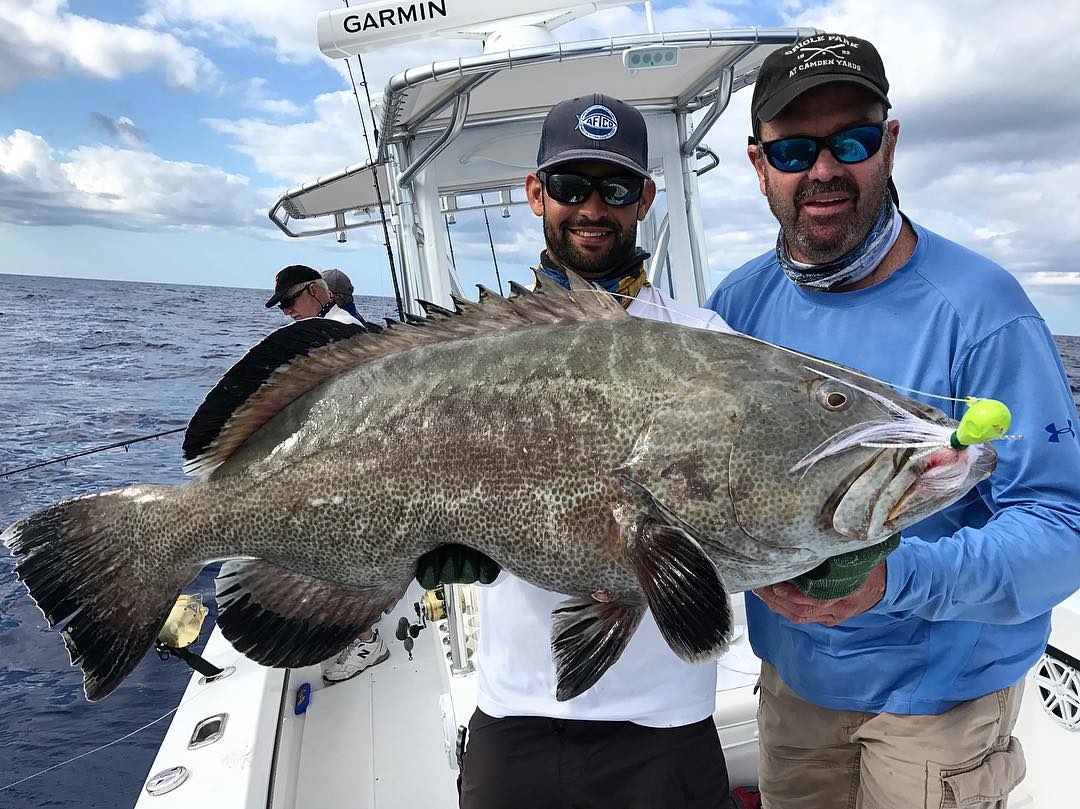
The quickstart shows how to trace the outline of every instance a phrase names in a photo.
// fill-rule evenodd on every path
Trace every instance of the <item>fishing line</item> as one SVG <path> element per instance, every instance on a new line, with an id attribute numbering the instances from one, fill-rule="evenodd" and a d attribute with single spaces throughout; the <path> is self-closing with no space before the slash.
<path id="1" fill-rule="evenodd" d="M 394 289 L 399 318 L 403 323 L 406 319 L 403 302 L 398 280 L 394 258 L 391 246 L 386 214 L 379 178 L 379 166 L 375 164 L 368 132 L 351 66 L 346 57 L 345 62 L 355 98 L 362 127 L 362 131 L 373 179 L 373 186 L 378 204 L 390 272 Z M 365 72 L 361 57 L 357 53 L 357 59 L 361 74 L 361 84 L 365 90 L 368 109 L 372 116 L 372 129 L 377 147 L 379 134 L 371 104 L 371 99 Z M 349 0 L 344 0 L 344 5 L 349 8 Z"/>
<path id="2" fill-rule="evenodd" d="M 91 755 L 125 740 L 163 720 L 191 702 L 209 692 L 205 690 L 194 695 L 186 701 L 180 703 L 163 715 L 140 727 L 114 740 L 94 748 L 88 751 L 51 766 L 1 787 L 0 792 L 7 790 L 40 776 L 46 773 Z M 230 665 L 234 667 L 243 655 L 238 655 Z"/>
<path id="3" fill-rule="evenodd" d="M 0 478 L 57 463 L 65 463 L 69 460 L 104 451 L 121 447 L 127 448 L 131 444 L 158 438 L 180 432 L 186 431 L 187 427 L 182 427 L 145 436 L 125 440 L 108 445 L 55 458 L 11 470 L 0 472 Z"/>
<path id="4" fill-rule="evenodd" d="M 51 766 L 0 788 L 0 792 L 4 791 L 58 768 L 66 765 L 123 741 L 168 717 L 179 709 L 182 705 L 178 705 L 165 714 L 135 730 L 119 738 L 59 763 Z"/>
<path id="5" fill-rule="evenodd" d="M 812 357 L 815 362 L 837 369 L 849 374 L 875 382 L 888 385 L 894 389 L 938 399 L 968 404 L 983 397 L 972 396 L 960 397 L 952 397 L 928 392 L 885 381 L 872 376 L 820 358 Z M 749 335 L 737 333 L 741 336 L 767 346 L 804 358 L 809 357 L 805 353 L 769 342 Z M 641 302 L 672 313 L 682 317 L 686 317 L 696 320 L 703 325 L 708 326 L 711 321 L 650 301 Z M 608 294 L 613 296 L 630 300 L 638 300 L 632 296 L 628 296 L 623 294 L 594 289 L 592 291 L 598 294 Z M 1007 436 L 1007 438 L 1014 439 L 1019 436 Z"/>

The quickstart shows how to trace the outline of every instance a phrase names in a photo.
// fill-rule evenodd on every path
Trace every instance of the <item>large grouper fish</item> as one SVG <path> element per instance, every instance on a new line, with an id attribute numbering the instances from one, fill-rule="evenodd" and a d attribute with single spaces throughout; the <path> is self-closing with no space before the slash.
<path id="1" fill-rule="evenodd" d="M 723 652 L 732 629 L 729 594 L 792 578 L 841 553 L 872 545 L 961 496 L 992 471 L 997 457 L 987 445 L 958 451 L 947 444 L 955 424 L 938 411 L 847 369 L 749 338 L 630 317 L 611 297 L 574 278 L 571 291 L 546 282 L 531 291 L 516 285 L 509 300 L 482 289 L 479 303 L 455 300 L 456 312 L 425 304 L 428 315 L 375 332 L 325 319 L 302 320 L 270 335 L 224 375 L 191 420 L 184 440 L 185 469 L 198 479 L 181 486 L 139 485 L 59 502 L 9 527 L 0 537 L 18 560 L 16 571 L 52 627 L 60 623 L 74 665 L 81 666 L 88 700 L 104 698 L 131 672 L 151 646 L 178 594 L 209 561 L 225 560 L 216 583 L 220 629 L 237 649 L 265 666 L 302 666 L 333 656 L 403 597 L 421 555 L 449 542 L 470 546 L 536 586 L 572 595 L 553 612 L 552 643 L 561 700 L 589 689 L 620 655 L 648 607 L 674 653 L 695 662 Z"/>

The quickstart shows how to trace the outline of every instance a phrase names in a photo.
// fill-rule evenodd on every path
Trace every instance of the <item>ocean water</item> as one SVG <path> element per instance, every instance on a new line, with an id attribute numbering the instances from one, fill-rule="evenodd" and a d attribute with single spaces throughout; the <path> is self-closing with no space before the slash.
<path id="1" fill-rule="evenodd" d="M 268 292 L 257 290 L 61 279 L 0 275 L 0 401 L 4 417 L 0 423 L 0 472 L 133 437 L 182 427 L 223 372 L 266 334 L 290 321 L 278 311 L 263 308 Z M 43 618 L 13 575 L 13 560 L 0 548 L 0 788 L 138 729 L 176 706 L 190 671 L 177 661 L 160 662 L 152 653 L 106 701 L 91 705 L 82 698 L 81 672 L 69 666 L 65 647 L 57 633 L 46 630 Z M 186 480 L 180 469 L 181 433 L 0 479 L 0 529 L 38 509 L 68 497 L 136 483 L 180 483 Z M 124 741 L 0 793 L 0 808 L 77 807 L 84 809 L 113 809 L 134 804 L 168 724 L 168 718 Z M 1057 338 L 1076 398 L 1080 402 L 1080 337 Z M 357 297 L 360 312 L 375 319 L 394 313 L 391 299 Z M 212 606 L 212 572 L 204 571 L 194 583 Z"/>
<path id="2" fill-rule="evenodd" d="M 276 309 L 265 310 L 266 290 L 109 282 L 0 275 L 0 472 L 130 438 L 183 427 L 211 387 L 232 364 L 269 332 L 292 321 Z M 0 547 L 0 787 L 124 735 L 165 714 L 176 705 L 191 671 L 177 661 L 161 662 L 152 653 L 120 688 L 102 703 L 86 703 L 78 670 L 71 667 L 60 635 L 46 630 L 44 619 L 13 574 L 13 559 Z M 180 468 L 182 432 L 161 438 L 0 479 L 0 528 L 60 499 L 138 482 L 176 484 L 186 479 Z M 121 743 L 0 793 L 0 808 L 77 807 L 84 809 L 113 809 L 134 804 L 168 724 L 168 718 Z M 394 312 L 392 299 L 356 296 L 358 310 L 378 321 Z M 205 570 L 195 583 L 211 606 L 213 572 Z"/>

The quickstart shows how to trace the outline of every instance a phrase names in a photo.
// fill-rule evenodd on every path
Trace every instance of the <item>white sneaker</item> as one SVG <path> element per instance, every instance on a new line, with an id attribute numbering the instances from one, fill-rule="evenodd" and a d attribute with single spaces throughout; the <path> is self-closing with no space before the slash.
<path id="1" fill-rule="evenodd" d="M 371 641 L 364 641 L 358 638 L 349 644 L 337 657 L 322 664 L 322 677 L 326 683 L 336 683 L 345 681 L 354 677 L 370 667 L 388 659 L 390 653 L 376 629 Z"/>

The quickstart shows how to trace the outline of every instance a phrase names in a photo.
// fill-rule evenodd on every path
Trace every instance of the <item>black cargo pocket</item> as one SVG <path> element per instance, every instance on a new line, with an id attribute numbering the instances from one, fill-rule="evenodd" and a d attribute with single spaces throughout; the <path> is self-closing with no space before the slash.
<path id="1" fill-rule="evenodd" d="M 930 809 L 1001 809 L 1010 793 L 1026 775 L 1026 765 L 1022 748 L 1018 739 L 1010 736 L 1006 744 L 992 750 L 976 759 L 957 766 L 941 767 L 936 775 L 931 773 L 927 786 L 928 798 L 926 806 Z"/>

